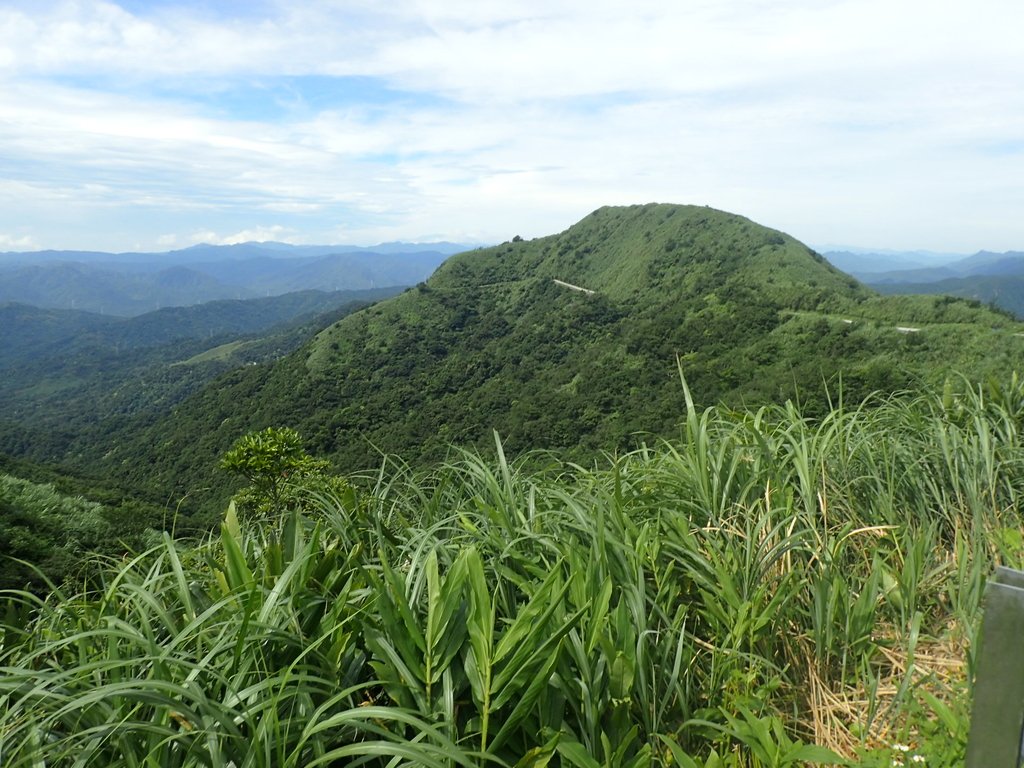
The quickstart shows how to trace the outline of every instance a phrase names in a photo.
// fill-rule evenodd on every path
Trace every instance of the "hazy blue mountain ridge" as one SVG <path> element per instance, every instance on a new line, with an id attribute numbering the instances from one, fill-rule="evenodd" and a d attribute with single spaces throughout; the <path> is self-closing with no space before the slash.
<path id="1" fill-rule="evenodd" d="M 975 276 L 949 278 L 932 282 L 910 283 L 895 282 L 887 283 L 874 283 L 870 286 L 881 293 L 890 295 L 907 294 L 942 295 L 975 300 L 982 303 L 991 305 L 1014 315 L 1019 319 L 1024 319 L 1024 275 L 977 275 Z"/>
<path id="2" fill-rule="evenodd" d="M 303 290 L 352 290 L 411 285 L 425 280 L 451 253 L 463 247 L 443 242 L 432 248 L 426 245 L 386 244 L 380 250 L 342 246 L 293 246 L 261 243 L 232 246 L 202 246 L 159 254 L 100 254 L 93 252 L 53 252 L 0 254 L 0 302 L 13 301 L 46 308 L 86 310 L 110 315 L 133 316 L 164 307 L 195 305 L 219 299 L 240 299 L 271 296 Z"/>
<path id="3" fill-rule="evenodd" d="M 821 253 L 828 261 L 841 270 L 855 276 L 899 270 L 910 270 L 936 268 L 966 257 L 961 254 L 942 254 L 924 251 L 876 251 L 864 249 L 846 248 L 822 249 Z"/>
<path id="4" fill-rule="evenodd" d="M 914 294 L 945 295 L 971 299 L 997 307 L 1024 319 L 1024 252 L 1010 251 L 1002 253 L 980 251 L 972 255 L 962 257 L 940 264 L 919 260 L 917 266 L 912 266 L 914 254 L 870 254 L 851 252 L 826 252 L 826 256 L 832 263 L 883 294 Z"/>
<path id="5" fill-rule="evenodd" d="M 54 262 L 111 263 L 130 265 L 160 264 L 165 266 L 227 260 L 236 260 L 264 256 L 275 258 L 311 257 L 342 253 L 416 253 L 426 251 L 435 251 L 451 255 L 477 246 L 448 242 L 416 243 L 392 242 L 371 246 L 345 245 L 295 245 L 287 243 L 265 241 L 223 245 L 199 244 L 181 249 L 157 252 L 111 252 L 76 250 L 62 250 L 14 251 L 0 252 L 0 266 L 14 264 L 30 264 Z"/>
<path id="6" fill-rule="evenodd" d="M 1009 251 L 1002 253 L 980 251 L 974 254 L 939 264 L 933 263 L 913 267 L 904 259 L 898 259 L 886 267 L 886 256 L 835 252 L 828 252 L 823 254 L 836 266 L 868 283 L 927 283 L 957 277 L 1006 274 L 1024 275 L 1024 252 Z"/>

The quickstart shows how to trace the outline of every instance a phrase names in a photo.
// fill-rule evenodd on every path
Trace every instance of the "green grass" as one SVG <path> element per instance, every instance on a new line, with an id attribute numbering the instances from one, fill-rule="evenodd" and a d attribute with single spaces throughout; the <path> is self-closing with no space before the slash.
<path id="1" fill-rule="evenodd" d="M 239 354 L 244 351 L 246 347 L 254 346 L 257 342 L 241 340 L 235 340 L 204 351 L 187 359 L 170 364 L 176 366 L 184 366 L 198 364 L 211 361 L 225 362 L 237 360 Z"/>
<path id="2" fill-rule="evenodd" d="M 583 467 L 540 455 L 509 462 L 499 441 L 489 457 L 467 452 L 422 472 L 390 460 L 337 495 L 315 495 L 272 522 L 243 521 L 230 509 L 219 534 L 195 549 L 171 541 L 111 566 L 97 588 L 59 590 L 43 601 L 12 593 L 0 653 L 0 763 L 6 766 L 609 766 L 781 766 L 838 760 L 826 747 L 862 766 L 889 765 L 895 743 L 909 746 L 932 766 L 958 765 L 962 754 L 976 630 L 985 578 L 995 564 L 1024 565 L 1019 489 L 1024 487 L 1024 456 L 1019 428 L 1024 410 L 1024 385 L 1015 379 L 996 386 L 840 405 L 812 420 L 790 405 L 746 411 L 689 408 L 679 438 Z"/>

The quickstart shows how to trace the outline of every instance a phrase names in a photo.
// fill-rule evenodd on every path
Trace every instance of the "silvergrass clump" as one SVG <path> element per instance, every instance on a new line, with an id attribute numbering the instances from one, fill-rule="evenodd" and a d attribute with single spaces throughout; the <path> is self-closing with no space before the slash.
<path id="1" fill-rule="evenodd" d="M 893 742 L 913 744 L 933 764 L 954 764 L 962 743 L 971 654 L 985 576 L 997 562 L 1020 567 L 1024 558 L 1018 489 L 1024 487 L 1024 458 L 1019 433 L 1024 387 L 1016 379 L 998 386 L 837 406 L 814 421 L 791 405 L 744 412 L 688 409 L 680 439 L 608 460 L 598 468 L 505 458 L 499 441 L 492 459 L 467 452 L 422 473 L 389 460 L 381 471 L 332 487 L 323 483 L 267 520 L 246 523 L 229 510 L 219 534 L 196 548 L 170 541 L 108 567 L 96 585 L 84 591 L 57 589 L 45 600 L 9 592 L 0 663 L 0 763 L 13 766 L 398 766 L 777 766 L 861 760 L 867 766 Z"/>

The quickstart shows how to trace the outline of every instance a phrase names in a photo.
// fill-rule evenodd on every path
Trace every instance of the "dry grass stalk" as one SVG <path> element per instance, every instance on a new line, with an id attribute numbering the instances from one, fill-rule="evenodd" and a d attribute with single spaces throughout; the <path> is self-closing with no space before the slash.
<path id="1" fill-rule="evenodd" d="M 877 688 L 870 692 L 863 685 L 853 686 L 831 683 L 819 673 L 813 650 L 808 643 L 803 645 L 804 667 L 807 671 L 806 690 L 807 720 L 800 726 L 816 744 L 828 747 L 846 758 L 853 758 L 859 747 L 875 748 L 888 746 L 893 740 L 893 734 L 901 730 L 904 715 L 896 703 L 909 667 L 911 676 L 910 689 L 924 687 L 941 700 L 948 695 L 951 688 L 966 675 L 964 634 L 954 626 L 940 638 L 921 638 L 913 654 L 912 664 L 907 648 L 897 643 L 898 638 L 893 630 L 889 636 L 893 645 L 879 645 L 876 666 Z M 870 724 L 870 731 L 863 736 L 859 734 L 867 724 L 863 720 L 871 711 L 879 713 Z"/>

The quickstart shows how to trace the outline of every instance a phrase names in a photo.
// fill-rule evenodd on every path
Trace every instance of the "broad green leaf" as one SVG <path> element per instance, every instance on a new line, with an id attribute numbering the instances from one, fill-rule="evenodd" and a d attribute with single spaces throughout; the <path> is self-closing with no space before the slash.
<path id="1" fill-rule="evenodd" d="M 221 538 L 224 554 L 224 571 L 230 590 L 249 589 L 254 585 L 253 575 L 246 562 L 245 556 L 238 543 L 239 537 L 232 532 L 230 524 L 226 522 L 222 527 L 222 534 Z"/>
<path id="2" fill-rule="evenodd" d="M 557 745 L 557 752 L 570 764 L 579 768 L 602 768 L 601 764 L 593 757 L 588 753 L 583 745 L 577 741 L 565 738 L 562 738 Z"/>

